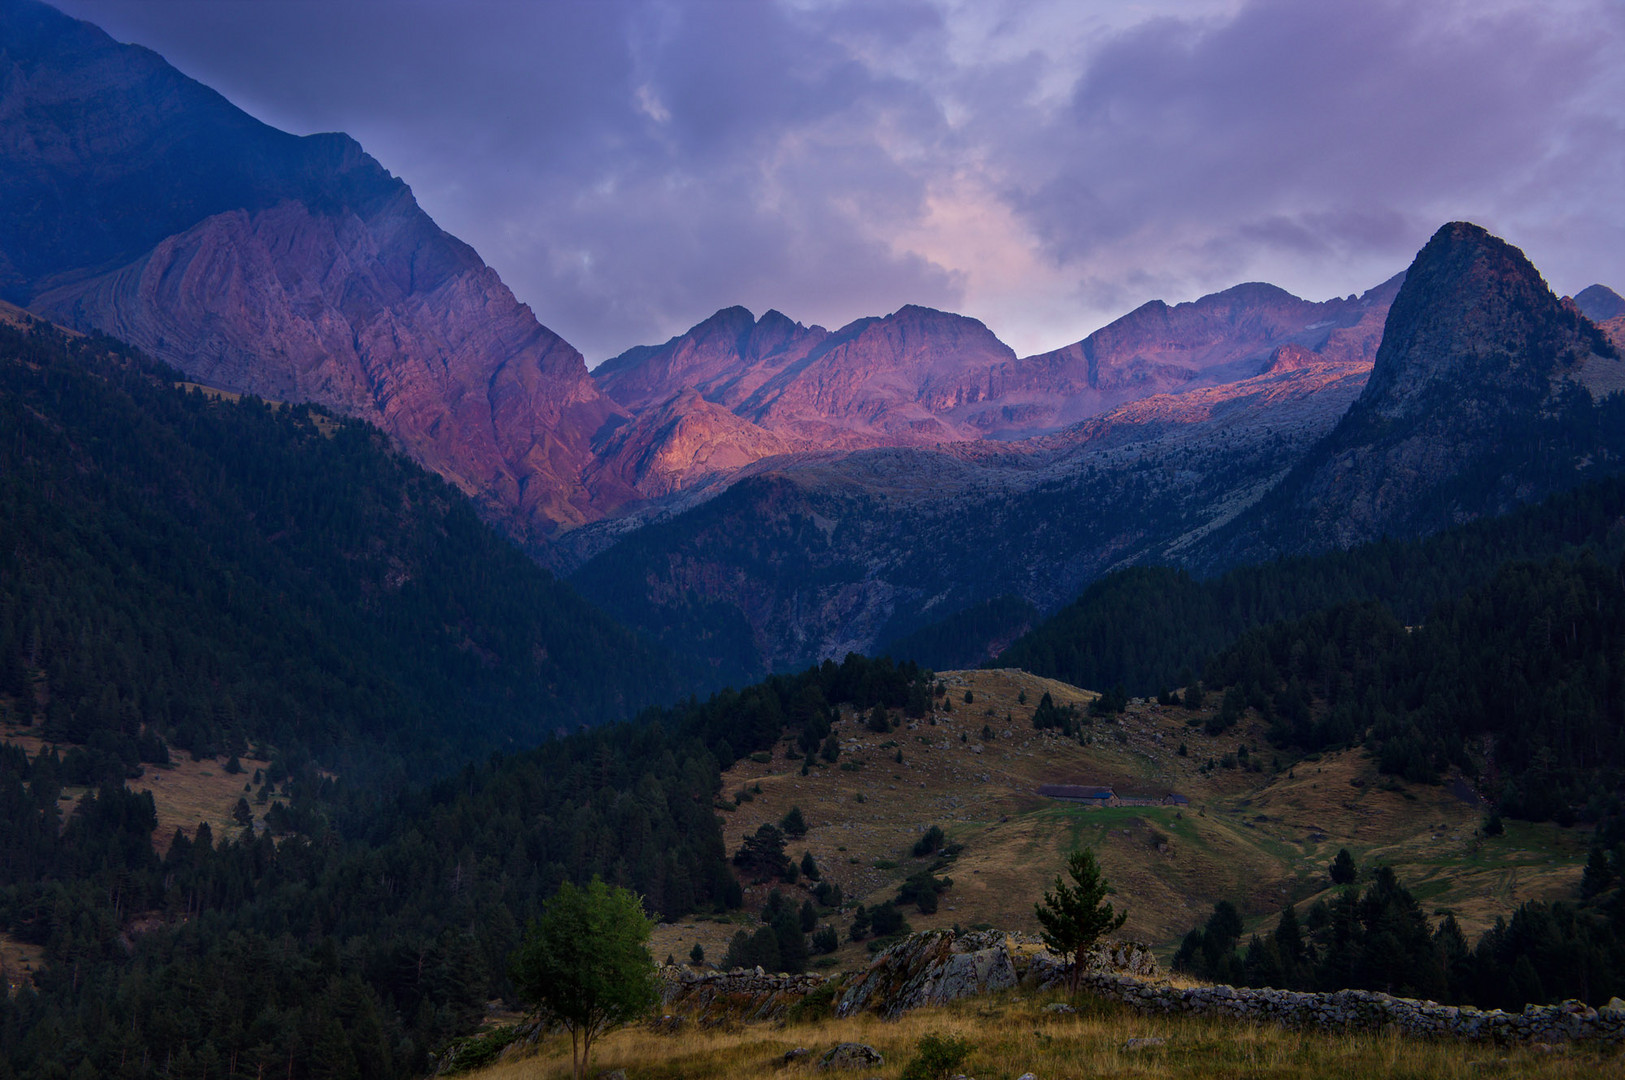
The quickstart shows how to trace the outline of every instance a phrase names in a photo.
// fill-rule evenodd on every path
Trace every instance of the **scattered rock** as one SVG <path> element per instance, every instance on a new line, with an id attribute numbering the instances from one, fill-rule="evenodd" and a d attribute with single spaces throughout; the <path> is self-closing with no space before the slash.
<path id="1" fill-rule="evenodd" d="M 861 1043 L 845 1042 L 837 1045 L 823 1055 L 818 1062 L 819 1067 L 827 1069 L 835 1068 L 844 1069 L 884 1065 L 884 1057 L 872 1047 Z"/>
<path id="2" fill-rule="evenodd" d="M 781 1059 L 781 1064 L 787 1066 L 797 1062 L 809 1056 L 811 1052 L 807 1047 L 798 1047 L 786 1052 Z"/>
<path id="3" fill-rule="evenodd" d="M 1069 1015 L 1075 1014 L 1077 1010 L 1071 1005 L 1065 1002 L 1054 1002 L 1045 1006 L 1044 1011 L 1049 1013 Z"/>
<path id="4" fill-rule="evenodd" d="M 1124 1052 L 1132 1052 L 1166 1045 L 1167 1039 L 1163 1037 L 1141 1037 L 1128 1039 L 1121 1048 Z"/>

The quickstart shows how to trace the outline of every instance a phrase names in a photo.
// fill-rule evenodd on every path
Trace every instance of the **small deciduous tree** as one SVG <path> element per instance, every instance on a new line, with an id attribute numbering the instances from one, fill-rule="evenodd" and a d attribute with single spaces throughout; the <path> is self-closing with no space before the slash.
<path id="1" fill-rule="evenodd" d="M 1046 946 L 1056 954 L 1074 957 L 1070 985 L 1073 994 L 1078 990 L 1089 950 L 1101 936 L 1122 926 L 1128 911 L 1116 912 L 1112 904 L 1104 900 L 1108 887 L 1092 850 L 1085 848 L 1073 852 L 1068 859 L 1068 873 L 1072 881 L 1070 886 L 1058 875 L 1052 892 L 1046 891 L 1042 904 L 1035 904 L 1036 915 L 1041 925 L 1041 936 Z"/>
<path id="2" fill-rule="evenodd" d="M 659 998 L 653 962 L 647 948 L 652 926 L 636 894 L 594 878 L 585 889 L 566 882 L 546 905 L 540 919 L 532 923 L 510 966 L 510 975 L 522 998 L 566 1028 L 571 1037 L 575 1080 L 586 1077 L 592 1045 L 602 1033 L 645 1014 Z"/>

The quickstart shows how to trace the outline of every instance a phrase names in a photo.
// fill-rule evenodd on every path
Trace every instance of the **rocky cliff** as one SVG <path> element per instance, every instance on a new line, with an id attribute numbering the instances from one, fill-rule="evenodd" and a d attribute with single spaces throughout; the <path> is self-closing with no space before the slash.
<path id="1" fill-rule="evenodd" d="M 448 479 L 521 535 L 539 535 L 589 519 L 636 493 L 600 469 L 591 488 L 584 481 L 593 435 L 621 409 L 597 391 L 578 352 L 542 326 L 468 246 L 445 233 L 417 206 L 409 189 L 343 135 L 295 137 L 261 124 L 143 49 L 117 44 L 101 31 L 30 0 L 4 0 L 0 13 L 0 288 L 6 297 L 61 322 L 123 338 L 209 384 L 279 399 L 311 400 L 380 425 L 416 458 Z"/>
<path id="2" fill-rule="evenodd" d="M 746 308 L 728 308 L 662 345 L 636 348 L 605 362 L 593 374 L 601 390 L 633 413 L 658 412 L 658 419 L 621 431 L 607 447 L 613 471 L 647 496 L 668 493 L 755 460 L 797 449 L 859 450 L 887 446 L 928 446 L 988 439 L 1010 441 L 1060 433 L 1084 419 L 1106 415 L 1108 424 L 1141 423 L 1150 414 L 1112 411 L 1151 398 L 1160 423 L 1181 423 L 1180 409 L 1189 404 L 1197 421 L 1225 400 L 1269 407 L 1253 380 L 1301 369 L 1299 380 L 1362 377 L 1375 356 L 1386 314 L 1401 277 L 1358 296 L 1313 304 L 1264 283 L 1243 285 L 1185 304 L 1150 302 L 1072 346 L 1020 359 L 977 320 L 911 305 L 883 318 L 862 318 L 834 332 L 803 326 L 772 310 L 757 321 Z M 682 428 L 676 450 L 661 441 Z M 1197 388 L 1212 391 L 1200 399 L 1184 395 Z"/>

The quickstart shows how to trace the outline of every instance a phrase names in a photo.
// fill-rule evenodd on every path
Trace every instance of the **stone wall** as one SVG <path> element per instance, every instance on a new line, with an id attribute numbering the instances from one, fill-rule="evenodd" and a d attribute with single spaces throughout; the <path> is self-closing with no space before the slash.
<path id="1" fill-rule="evenodd" d="M 671 1016 L 682 1015 L 706 1024 L 726 1019 L 747 1021 L 780 1019 L 797 1003 L 821 988 L 830 995 L 836 1014 L 845 1017 L 869 1010 L 891 1019 L 922 1006 L 945 1004 L 958 998 L 1010 988 L 1024 980 L 1045 988 L 1065 979 L 1068 964 L 1044 951 L 1037 940 L 995 931 L 960 933 L 945 929 L 909 935 L 879 954 L 863 972 L 827 976 L 774 974 L 758 968 L 716 972 L 680 965 L 662 968 L 664 1010 Z M 1111 942 L 1097 947 L 1091 957 L 1090 970 L 1154 976 L 1157 972 L 1155 959 L 1144 944 Z"/>
<path id="2" fill-rule="evenodd" d="M 809 974 L 766 973 L 761 967 L 724 972 L 699 970 L 686 965 L 661 967 L 663 1010 L 669 1015 L 683 1015 L 700 1022 L 716 1023 L 726 1020 L 757 1021 L 782 1019 L 789 1009 L 829 981 L 846 979 L 844 975 L 825 977 Z"/>
<path id="3" fill-rule="evenodd" d="M 662 968 L 666 1024 L 679 1024 L 678 1014 L 698 1022 L 777 1020 L 815 991 L 828 995 L 838 1017 L 869 1011 L 891 1019 L 917 1008 L 1022 985 L 1044 990 L 1065 984 L 1070 973 L 1067 961 L 1044 950 L 1038 940 L 996 931 L 960 934 L 938 929 L 906 937 L 877 956 L 865 971 L 831 976 L 774 974 L 757 969 L 715 973 L 682 966 Z M 1593 1041 L 1625 1045 L 1625 1001 L 1615 1000 L 1598 1010 L 1577 1001 L 1526 1008 L 1521 1014 L 1451 1006 L 1359 990 L 1316 993 L 1214 986 L 1180 988 L 1158 978 L 1156 962 L 1146 945 L 1130 942 L 1108 942 L 1096 947 L 1082 981 L 1084 990 L 1147 1012 L 1232 1017 L 1326 1031 L 1395 1031 L 1415 1036 L 1510 1043 Z"/>
<path id="4" fill-rule="evenodd" d="M 1236 1017 L 1276 1023 L 1284 1026 L 1332 1031 L 1396 1031 L 1414 1036 L 1500 1042 L 1553 1043 L 1571 1041 L 1625 1042 L 1625 1003 L 1615 998 L 1606 1008 L 1594 1009 L 1577 1000 L 1542 1006 L 1528 1006 L 1521 1014 L 1394 997 L 1380 992 L 1356 990 L 1317 993 L 1211 986 L 1185 988 L 1109 973 L 1085 974 L 1084 989 L 1143 1011 Z"/>

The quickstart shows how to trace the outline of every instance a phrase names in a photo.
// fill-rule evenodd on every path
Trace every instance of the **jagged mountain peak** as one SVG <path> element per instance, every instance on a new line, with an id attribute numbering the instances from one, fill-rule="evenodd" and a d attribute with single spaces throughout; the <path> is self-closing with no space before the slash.
<path id="1" fill-rule="evenodd" d="M 1393 536 L 1419 535 L 1456 522 L 1498 513 L 1582 481 L 1590 468 L 1608 468 L 1585 437 L 1592 397 L 1571 392 L 1577 384 L 1599 393 L 1625 384 L 1625 366 L 1596 326 L 1555 296 L 1522 251 L 1471 222 L 1453 222 L 1442 227 L 1416 255 L 1392 303 L 1370 377 L 1361 395 L 1333 430 L 1251 509 L 1211 536 L 1193 562 L 1210 569 Z"/>
<path id="2" fill-rule="evenodd" d="M 1610 351 L 1603 338 L 1557 298 L 1522 251 L 1471 222 L 1452 222 L 1440 228 L 1416 256 L 1393 302 L 1371 377 L 1356 407 L 1391 419 L 1426 407 L 1429 393 L 1449 384 L 1470 396 L 1498 387 L 1505 391 L 1544 395 L 1555 366 L 1580 360 L 1591 351 Z"/>

